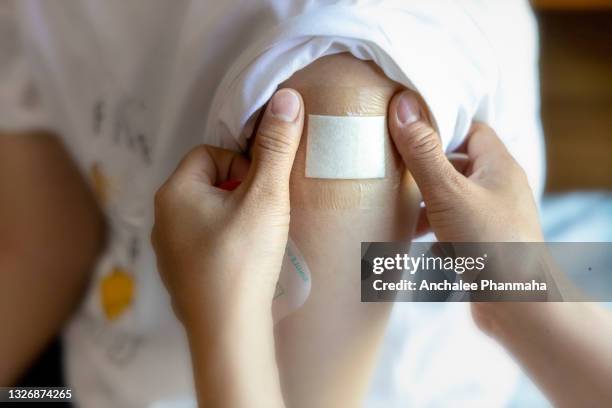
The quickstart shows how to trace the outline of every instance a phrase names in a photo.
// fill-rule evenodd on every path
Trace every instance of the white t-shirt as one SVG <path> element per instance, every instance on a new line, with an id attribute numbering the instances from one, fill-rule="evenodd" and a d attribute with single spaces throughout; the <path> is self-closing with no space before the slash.
<path id="1" fill-rule="evenodd" d="M 525 170 L 537 195 L 543 187 L 543 147 L 538 113 L 537 32 L 527 1 L 438 0 L 425 2 L 404 0 L 356 1 L 276 0 L 228 1 L 66 0 L 59 2 L 39 0 L 6 0 L 0 4 L 0 130 L 46 127 L 57 131 L 94 188 L 109 219 L 110 243 L 98 262 L 85 301 L 65 333 L 66 367 L 70 384 L 83 407 L 150 406 L 192 401 L 193 383 L 187 345 L 182 328 L 173 315 L 167 295 L 159 279 L 148 237 L 152 223 L 152 195 L 190 148 L 203 142 L 238 149 L 245 145 L 245 125 L 283 80 L 321 56 L 347 51 L 359 58 L 375 60 L 389 77 L 419 91 L 428 103 L 446 148 L 452 150 L 462 142 L 473 118 L 491 123 Z M 398 361 L 381 363 L 369 402 L 385 400 L 385 407 L 408 402 L 417 405 L 438 404 L 450 397 L 459 404 L 494 406 L 506 401 L 518 371 L 501 350 L 495 349 L 487 355 L 496 363 L 484 378 L 481 365 L 465 365 L 454 382 L 439 381 L 439 371 L 427 373 L 427 365 L 419 366 L 421 388 L 406 391 L 404 378 L 412 378 L 411 366 Z M 463 353 L 476 353 L 488 341 L 469 324 L 466 308 L 450 305 L 429 317 L 467 323 L 453 326 L 465 341 Z M 419 334 L 405 326 L 391 344 L 414 344 Z M 421 335 L 437 336 L 436 331 L 421 330 Z M 456 392 L 463 385 L 474 392 Z M 486 380 L 498 374 L 498 383 Z M 427 351 L 433 358 L 439 349 Z M 411 316 L 400 315 L 402 323 Z"/>

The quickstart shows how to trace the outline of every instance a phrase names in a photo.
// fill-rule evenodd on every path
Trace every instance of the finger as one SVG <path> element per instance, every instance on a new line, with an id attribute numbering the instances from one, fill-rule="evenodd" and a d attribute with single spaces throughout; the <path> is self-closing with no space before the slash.
<path id="1" fill-rule="evenodd" d="M 241 181 L 246 180 L 250 166 L 250 160 L 243 155 L 238 155 L 240 156 L 235 157 L 231 164 L 227 178 L 227 180 L 234 180 Z"/>
<path id="2" fill-rule="evenodd" d="M 503 143 L 492 128 L 482 123 L 474 123 L 468 135 L 467 142 L 467 152 L 471 165 L 469 173 L 470 179 L 478 179 L 483 180 L 490 179 L 497 181 L 505 179 L 504 175 L 516 167 L 516 163 Z"/>
<path id="3" fill-rule="evenodd" d="M 464 153 L 460 153 L 454 152 L 447 154 L 447 157 L 450 162 L 457 171 L 462 174 L 465 175 L 470 163 L 469 160 L 469 156 Z"/>
<path id="4" fill-rule="evenodd" d="M 420 237 L 432 231 L 427 216 L 427 212 L 425 207 L 419 209 L 419 213 L 418 215 L 417 222 L 415 230 L 414 238 Z"/>
<path id="5" fill-rule="evenodd" d="M 302 99 L 298 92 L 291 89 L 282 89 L 273 96 L 265 111 L 254 139 L 252 161 L 247 180 L 248 188 L 268 192 L 286 191 L 288 195 L 290 174 L 302 133 L 304 112 Z"/>
<path id="6" fill-rule="evenodd" d="M 175 181 L 187 178 L 198 180 L 204 184 L 211 186 L 215 186 L 228 180 L 239 180 L 240 174 L 244 177 L 249 166 L 249 160 L 237 152 L 206 145 L 201 145 L 191 150 L 181 161 L 170 179 Z"/>
<path id="7" fill-rule="evenodd" d="M 492 157 L 502 155 L 509 155 L 508 151 L 503 143 L 496 134 L 494 130 L 485 124 L 477 122 L 474 122 L 468 134 L 467 141 L 467 149 L 466 151 L 471 161 L 475 162 L 477 160 L 484 157 Z"/>
<path id="8" fill-rule="evenodd" d="M 412 174 L 423 195 L 425 202 L 438 198 L 449 199 L 448 194 L 454 193 L 459 185 L 464 179 L 455 169 L 444 154 L 440 138 L 437 133 L 423 117 L 421 107 L 414 93 L 408 91 L 404 91 L 394 97 L 390 104 L 389 115 L 389 125 L 392 138 L 407 168 Z"/>

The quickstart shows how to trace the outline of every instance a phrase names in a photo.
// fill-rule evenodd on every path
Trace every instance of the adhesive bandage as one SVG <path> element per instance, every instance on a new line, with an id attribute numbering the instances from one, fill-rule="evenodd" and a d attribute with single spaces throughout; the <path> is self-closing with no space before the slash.
<path id="1" fill-rule="evenodd" d="M 310 114 L 308 118 L 307 142 L 305 172 L 306 178 L 337 179 L 372 179 L 385 177 L 385 145 L 387 137 L 387 130 L 385 116 L 338 116 L 316 115 Z"/>
<path id="2" fill-rule="evenodd" d="M 311 274 L 303 256 L 293 241 L 289 237 L 286 247 L 280 274 L 277 284 L 272 306 L 273 321 L 276 323 L 302 306 L 308 297 L 311 287 Z"/>

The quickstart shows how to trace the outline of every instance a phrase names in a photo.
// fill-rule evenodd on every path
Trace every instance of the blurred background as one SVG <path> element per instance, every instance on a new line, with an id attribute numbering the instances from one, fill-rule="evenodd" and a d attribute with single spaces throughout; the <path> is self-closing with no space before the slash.
<path id="1" fill-rule="evenodd" d="M 547 239 L 577 241 L 612 241 L 612 0 L 532 0 L 540 27 L 541 43 L 541 81 L 542 115 L 547 147 L 548 174 L 546 190 L 547 194 L 543 208 L 543 222 Z M 62 386 L 61 355 L 59 341 L 52 344 L 21 382 L 21 386 Z M 517 393 L 514 406 L 541 406 L 544 402 L 526 378 Z"/>
<path id="2" fill-rule="evenodd" d="M 612 190 L 612 0 L 533 0 L 540 27 L 541 43 L 541 75 L 542 117 L 546 138 L 548 166 L 547 192 L 556 192 L 599 189 Z"/>

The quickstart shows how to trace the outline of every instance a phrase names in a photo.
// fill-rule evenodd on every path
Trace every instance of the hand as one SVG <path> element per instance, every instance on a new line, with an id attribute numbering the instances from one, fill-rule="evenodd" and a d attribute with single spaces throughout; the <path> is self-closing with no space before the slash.
<path id="1" fill-rule="evenodd" d="M 421 190 L 426 206 L 426 221 L 441 242 L 501 242 L 508 241 L 543 242 L 536 206 L 524 172 L 507 151 L 492 129 L 482 124 L 472 126 L 466 145 L 468 161 L 464 175 L 457 171 L 444 155 L 438 135 L 422 117 L 418 102 L 409 94 L 395 95 L 390 105 L 389 121 L 392 138 L 406 165 Z M 527 302 L 475 302 L 470 305 L 476 325 L 501 342 L 554 404 L 572 406 L 590 401 L 592 406 L 608 406 L 612 400 L 609 384 L 612 373 L 612 356 L 609 339 L 612 334 L 612 317 L 592 303 L 562 302 L 535 303 Z M 541 267 L 556 275 L 563 274 L 545 261 L 540 263 Z M 510 268 L 502 273 L 516 273 L 516 262 L 512 262 Z"/>
<path id="2" fill-rule="evenodd" d="M 271 305 L 287 242 L 290 218 L 289 187 L 290 174 L 302 132 L 303 122 L 303 103 L 299 93 L 288 89 L 277 92 L 266 109 L 254 141 L 252 163 L 237 153 L 207 146 L 198 147 L 188 154 L 171 177 L 158 191 L 155 198 L 155 223 L 152 234 L 152 242 L 157 256 L 158 268 L 172 299 L 175 311 L 185 326 L 189 339 L 199 404 L 203 406 L 253 406 L 284 407 L 276 363 L 272 324 Z M 234 191 L 229 192 L 215 186 L 235 180 L 244 180 Z"/>
<path id="3" fill-rule="evenodd" d="M 155 198 L 155 223 L 152 234 L 152 241 L 157 257 L 159 271 L 172 298 L 176 313 L 186 326 L 196 322 L 215 328 L 222 320 L 247 319 L 254 313 L 269 314 L 287 240 L 290 217 L 289 194 L 289 181 L 291 169 L 302 132 L 303 112 L 301 95 L 292 90 L 285 89 L 276 93 L 266 110 L 254 142 L 252 163 L 238 153 L 207 146 L 197 147 L 184 158 L 172 176 L 158 191 Z M 238 188 L 231 192 L 215 187 L 229 180 L 244 180 Z"/>
<path id="4" fill-rule="evenodd" d="M 423 196 L 425 210 L 420 220 L 418 229 L 423 232 L 431 228 L 440 242 L 543 242 L 543 237 L 539 222 L 537 208 L 525 174 L 492 129 L 483 124 L 473 124 L 464 147 L 468 162 L 464 164 L 465 171 L 461 174 L 449 161 L 443 151 L 440 137 L 428 122 L 424 120 L 417 100 L 409 93 L 402 92 L 394 97 L 390 104 L 389 117 L 391 136 L 407 168 L 414 178 Z M 472 303 L 472 313 L 477 325 L 487 332 L 491 331 L 493 317 L 505 303 Z M 532 267 L 537 263 L 525 258 L 526 267 L 516 269 L 516 261 L 512 270 L 501 269 L 494 271 L 500 279 L 511 276 L 516 279 L 519 270 L 527 274 L 548 276 L 548 272 Z M 497 265 L 504 265 L 503 261 L 497 261 Z M 546 270 L 547 262 L 541 262 Z"/>
<path id="5" fill-rule="evenodd" d="M 483 124 L 473 124 L 465 146 L 468 160 L 464 175 L 455 169 L 444 153 L 439 135 L 423 117 L 418 100 L 408 92 L 402 92 L 394 97 L 390 104 L 389 121 L 391 136 L 407 168 L 414 178 L 422 194 L 426 209 L 419 223 L 421 232 L 430 227 L 440 242 L 539 242 L 543 240 L 536 205 L 524 171 L 513 158 L 491 128 Z"/>

